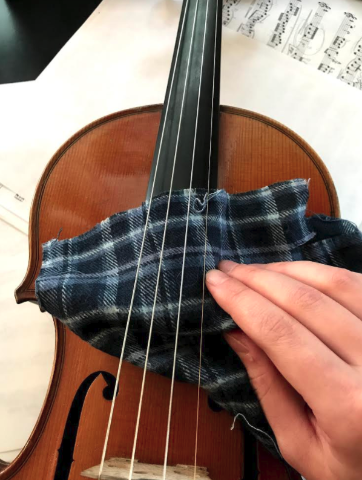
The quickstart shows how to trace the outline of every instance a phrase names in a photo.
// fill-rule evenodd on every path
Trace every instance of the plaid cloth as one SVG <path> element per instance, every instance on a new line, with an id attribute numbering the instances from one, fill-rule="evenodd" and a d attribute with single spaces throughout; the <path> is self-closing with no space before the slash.
<path id="1" fill-rule="evenodd" d="M 43 244 L 43 263 L 36 285 L 36 294 L 41 306 L 91 345 L 112 355 L 119 356 L 123 339 L 148 207 L 145 202 L 141 207 L 111 216 L 86 233 L 75 238 L 59 241 L 55 239 Z M 309 260 L 362 272 L 362 233 L 352 224 L 344 220 L 332 219 L 321 215 L 305 218 L 308 195 L 308 186 L 305 180 L 298 179 L 276 184 L 255 191 L 238 194 L 229 194 L 222 190 L 213 191 L 210 196 L 207 223 L 207 241 L 206 270 L 214 269 L 223 258 L 243 263 L 264 263 L 286 261 Z M 234 323 L 206 291 L 203 333 L 203 352 L 201 384 L 215 403 L 235 415 L 242 414 L 253 427 L 251 431 L 271 452 L 277 453 L 274 443 L 275 438 L 250 383 L 244 366 L 222 337 L 222 332 L 236 328 Z M 172 369 L 189 189 L 172 193 L 148 368 L 153 371 L 170 377 Z M 176 379 L 197 384 L 198 379 L 205 237 L 207 191 L 194 189 L 191 193 L 191 202 L 176 370 Z M 168 200 L 167 193 L 153 199 L 124 359 L 143 368 L 147 343 Z"/>

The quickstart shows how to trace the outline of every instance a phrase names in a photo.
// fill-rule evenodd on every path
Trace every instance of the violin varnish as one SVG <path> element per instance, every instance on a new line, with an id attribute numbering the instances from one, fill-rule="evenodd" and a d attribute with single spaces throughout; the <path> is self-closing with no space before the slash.
<path id="1" fill-rule="evenodd" d="M 129 459 L 121 458 L 112 458 L 105 461 L 105 462 L 102 474 L 100 478 L 103 480 L 129 480 L 129 471 L 131 462 Z M 163 476 L 163 465 L 147 464 L 135 461 L 132 479 L 135 480 L 162 480 Z M 167 466 L 167 480 L 189 480 L 194 478 L 194 466 L 176 465 L 176 466 Z M 84 477 L 94 479 L 98 479 L 99 469 L 100 465 L 84 470 L 81 475 Z M 207 469 L 203 467 L 196 467 L 196 478 L 200 480 L 210 480 Z"/>

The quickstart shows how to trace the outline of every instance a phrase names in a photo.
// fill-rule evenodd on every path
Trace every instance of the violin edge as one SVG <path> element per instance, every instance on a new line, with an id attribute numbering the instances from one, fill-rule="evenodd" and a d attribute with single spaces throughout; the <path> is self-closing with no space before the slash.
<path id="1" fill-rule="evenodd" d="M 44 191 L 49 177 L 52 171 L 58 162 L 69 148 L 84 135 L 88 133 L 94 128 L 101 126 L 101 125 L 123 117 L 145 113 L 152 113 L 161 111 L 164 104 L 153 104 L 153 105 L 137 107 L 116 112 L 99 118 L 88 124 L 74 134 L 63 144 L 58 148 L 47 164 L 37 184 L 32 202 L 29 218 L 29 247 L 28 266 L 24 277 L 22 281 L 15 290 L 14 294 L 16 303 L 19 304 L 29 301 L 29 302 L 38 303 L 35 293 L 35 288 L 32 288 L 38 268 L 40 258 L 39 237 L 39 221 L 40 207 Z"/>
<path id="2" fill-rule="evenodd" d="M 115 112 L 100 118 L 88 124 L 73 135 L 58 149 L 49 161 L 37 185 L 34 196 L 30 212 L 29 231 L 29 253 L 28 268 L 23 280 L 15 291 L 15 299 L 18 304 L 28 301 L 37 303 L 35 292 L 34 284 L 36 276 L 39 270 L 41 258 L 41 247 L 39 244 L 39 218 L 42 199 L 48 180 L 53 170 L 62 157 L 73 144 L 95 128 L 121 118 L 140 114 L 161 112 L 163 104 L 154 104 Z M 275 129 L 284 134 L 288 137 L 304 151 L 319 172 L 327 191 L 330 205 L 330 213 L 332 217 L 340 218 L 340 207 L 336 189 L 332 178 L 325 164 L 318 154 L 313 150 L 311 146 L 296 133 L 281 123 L 274 120 L 267 116 L 248 110 L 230 106 L 220 105 L 220 114 L 224 113 L 234 115 L 242 116 L 262 123 Z"/>
<path id="3" fill-rule="evenodd" d="M 65 326 L 60 322 L 53 318 L 55 333 L 55 349 L 52 370 L 49 380 L 48 386 L 40 412 L 34 427 L 27 441 L 16 458 L 11 462 L 4 466 L 5 462 L 0 465 L 0 480 L 10 479 L 20 471 L 27 462 L 42 436 L 48 422 L 57 394 L 65 356 L 65 351 L 66 335 Z"/>

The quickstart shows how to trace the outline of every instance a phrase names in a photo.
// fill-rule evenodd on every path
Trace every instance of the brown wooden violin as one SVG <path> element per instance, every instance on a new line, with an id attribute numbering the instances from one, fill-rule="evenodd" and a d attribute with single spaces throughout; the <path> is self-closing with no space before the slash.
<path id="1" fill-rule="evenodd" d="M 40 269 L 43 243 L 57 236 L 62 226 L 61 238 L 68 238 L 81 234 L 114 213 L 136 207 L 161 192 L 193 187 L 222 188 L 231 193 L 245 191 L 292 178 L 312 178 L 308 209 L 332 216 L 339 216 L 338 202 L 332 179 L 320 158 L 303 140 L 287 128 L 270 119 L 249 111 L 219 105 L 222 0 L 184 0 L 164 105 L 154 105 L 115 113 L 87 125 L 64 144 L 51 159 L 37 187 L 30 218 L 30 259 L 26 277 L 15 293 L 18 302 L 36 301 L 34 283 Z M 117 385 L 118 360 L 91 347 L 54 319 L 56 334 L 56 350 L 51 380 L 39 419 L 26 445 L 12 464 L 0 463 L 0 480 L 78 480 L 85 477 L 110 479 L 128 478 L 143 370 L 126 363 L 122 365 L 121 382 Z M 209 478 L 213 480 L 283 480 L 301 478 L 269 453 L 238 425 L 231 431 L 232 418 L 225 412 L 212 409 L 204 392 L 200 392 L 199 411 L 197 416 L 198 386 L 175 383 L 173 401 L 173 416 L 168 449 L 168 468 L 166 478 Z M 164 459 L 170 387 L 170 380 L 148 372 L 144 395 L 145 400 L 139 426 L 136 460 L 132 479 L 163 479 L 162 467 Z M 115 402 L 102 475 L 97 469 L 101 462 L 112 401 L 115 393 Z M 195 427 L 198 415 L 197 455 L 195 457 Z"/>

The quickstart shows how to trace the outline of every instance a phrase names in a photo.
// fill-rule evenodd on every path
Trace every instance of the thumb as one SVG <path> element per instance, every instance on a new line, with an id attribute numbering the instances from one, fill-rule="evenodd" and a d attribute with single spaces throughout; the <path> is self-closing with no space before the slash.
<path id="1" fill-rule="evenodd" d="M 251 383 L 259 399 L 265 414 L 278 441 L 278 445 L 284 458 L 290 463 L 300 460 L 300 454 L 301 444 L 307 450 L 311 445 L 311 439 L 313 435 L 313 429 L 308 419 L 306 405 L 303 399 L 286 380 L 280 373 L 262 349 L 257 346 L 245 333 L 238 329 L 224 335 L 226 340 L 239 357 L 247 370 Z"/>

